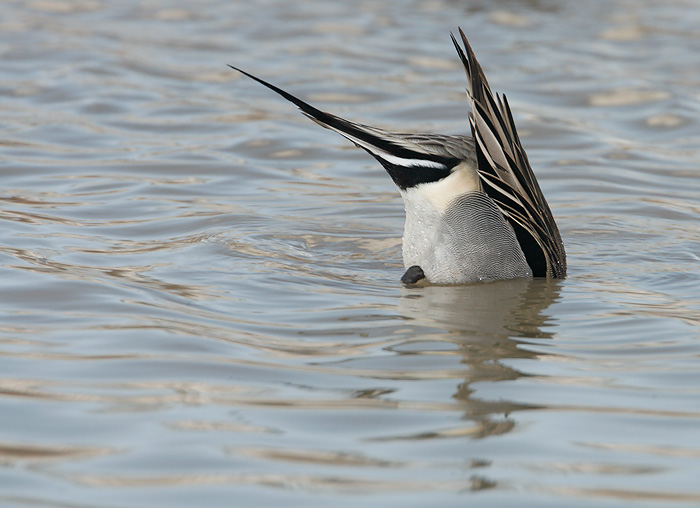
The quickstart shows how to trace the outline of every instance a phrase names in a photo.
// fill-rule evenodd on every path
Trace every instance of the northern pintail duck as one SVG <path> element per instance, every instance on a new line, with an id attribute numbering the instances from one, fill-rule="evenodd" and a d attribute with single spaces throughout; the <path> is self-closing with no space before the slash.
<path id="1" fill-rule="evenodd" d="M 403 259 L 406 270 L 401 280 L 408 285 L 423 280 L 440 284 L 458 284 L 478 281 L 530 277 L 563 278 L 566 274 L 566 254 L 557 226 L 520 141 L 506 97 L 494 96 L 467 40 L 460 27 L 464 51 L 452 33 L 451 38 L 465 69 L 468 82 L 467 94 L 472 111 L 469 116 L 472 136 L 396 133 L 352 122 L 320 110 L 279 88 L 241 69 L 231 67 L 274 91 L 300 108 L 303 113 L 320 125 L 345 137 L 377 159 L 398 187 L 405 203 L 406 217 L 403 239 Z"/>

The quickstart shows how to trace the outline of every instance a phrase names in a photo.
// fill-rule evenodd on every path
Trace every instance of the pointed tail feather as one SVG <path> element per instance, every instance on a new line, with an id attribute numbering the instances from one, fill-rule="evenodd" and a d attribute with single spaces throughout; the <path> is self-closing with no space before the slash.
<path id="1" fill-rule="evenodd" d="M 456 158 L 427 151 L 417 143 L 413 143 L 404 136 L 349 121 L 318 109 L 302 100 L 274 85 L 239 68 L 229 65 L 233 69 L 258 82 L 294 104 L 307 116 L 325 128 L 335 131 L 372 155 L 384 166 L 398 185 L 403 188 L 412 184 L 412 177 L 408 175 L 409 181 L 405 181 L 406 171 L 419 170 L 414 176 L 420 177 L 420 172 L 429 173 L 423 177 L 434 179 L 434 172 L 449 174 L 449 169 L 459 162 Z"/>

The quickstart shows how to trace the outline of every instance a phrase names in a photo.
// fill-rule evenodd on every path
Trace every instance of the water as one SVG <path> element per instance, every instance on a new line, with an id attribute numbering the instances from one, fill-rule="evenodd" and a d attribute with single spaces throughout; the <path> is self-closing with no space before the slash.
<path id="1" fill-rule="evenodd" d="M 694 1 L 645 1 L 301 2 L 58 1 L 4 2 L 0 10 L 0 129 L 3 233 L 0 248 L 0 503 L 3 507 L 382 506 L 695 506 L 700 502 L 700 230 L 699 15 Z M 447 34 L 459 24 L 468 35 L 494 89 L 508 94 L 525 146 L 561 229 L 568 253 L 570 276 L 564 281 L 522 280 L 462 287 L 405 288 L 400 285 L 402 202 L 379 164 L 337 136 L 321 129 L 279 98 L 224 66 L 227 62 L 252 71 L 336 114 L 389 129 L 449 133 L 467 132 L 464 76 Z"/>

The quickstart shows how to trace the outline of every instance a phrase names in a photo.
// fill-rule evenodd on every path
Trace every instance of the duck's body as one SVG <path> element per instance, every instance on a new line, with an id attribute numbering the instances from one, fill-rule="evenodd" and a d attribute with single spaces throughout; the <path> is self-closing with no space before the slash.
<path id="1" fill-rule="evenodd" d="M 324 127 L 337 132 L 368 152 L 382 164 L 398 187 L 405 202 L 406 218 L 403 239 L 403 260 L 407 270 L 401 280 L 408 284 L 424 279 L 432 283 L 453 284 L 531 276 L 561 278 L 566 275 L 566 259 L 564 247 L 555 222 L 521 146 L 507 101 L 494 98 L 464 34 L 460 30 L 467 55 L 452 36 L 453 42 L 464 65 L 469 83 L 468 94 L 472 110 L 469 118 L 473 137 L 396 133 L 351 122 L 319 110 L 271 84 L 241 70 L 234 68 L 271 89 L 298 106 L 304 114 Z"/>

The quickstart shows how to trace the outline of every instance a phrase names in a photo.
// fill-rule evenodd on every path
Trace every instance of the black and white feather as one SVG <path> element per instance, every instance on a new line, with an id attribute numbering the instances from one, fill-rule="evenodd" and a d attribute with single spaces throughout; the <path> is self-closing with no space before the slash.
<path id="1" fill-rule="evenodd" d="M 513 228 L 534 275 L 561 278 L 565 277 L 567 268 L 565 249 L 555 220 L 533 172 L 516 130 L 511 111 L 505 95 L 495 99 L 483 72 L 464 33 L 460 27 L 459 32 L 466 51 L 466 56 L 452 33 L 451 38 L 465 68 L 468 81 L 468 94 L 472 110 L 470 121 L 476 148 L 478 171 L 484 185 L 484 189 L 502 211 Z"/>

